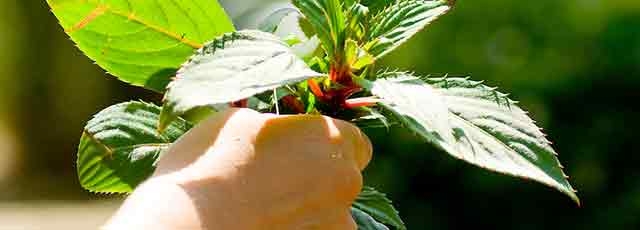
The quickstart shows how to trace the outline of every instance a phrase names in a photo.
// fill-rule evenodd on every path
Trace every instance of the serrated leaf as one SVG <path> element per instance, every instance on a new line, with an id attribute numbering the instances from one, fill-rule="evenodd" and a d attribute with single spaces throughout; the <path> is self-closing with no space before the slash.
<path id="1" fill-rule="evenodd" d="M 546 137 L 525 112 L 503 94 L 478 82 L 470 81 L 464 78 L 418 78 L 405 73 L 390 73 L 383 76 L 395 78 L 381 79 L 373 83 L 372 93 L 381 97 L 383 101 L 382 106 L 394 112 L 406 126 L 455 157 L 486 169 L 540 182 L 563 192 L 575 201 L 579 202 L 574 190 L 568 182 L 554 151 Z"/>
<path id="2" fill-rule="evenodd" d="M 385 194 L 381 193 L 370 187 L 363 187 L 363 189 L 353 204 L 353 208 L 354 207 L 368 214 L 376 220 L 382 223 L 387 224 L 393 226 L 398 229 L 406 229 L 403 222 L 395 209 L 392 205 L 392 201 L 387 198 Z"/>
<path id="3" fill-rule="evenodd" d="M 367 45 L 369 53 L 377 57 L 381 57 L 390 52 L 402 44 L 440 16 L 448 12 L 454 1 L 450 0 L 403 0 L 395 3 L 389 6 L 384 10 L 380 12 L 375 16 L 371 18 L 370 25 L 372 25 L 368 38 L 371 42 Z"/>
<path id="4" fill-rule="evenodd" d="M 126 1 L 110 0 L 48 0 L 49 5 L 65 31 L 83 52 L 100 66 L 121 80 L 137 86 L 142 86 L 160 92 L 164 91 L 166 85 L 177 69 L 196 49 L 201 47 L 203 42 L 207 41 L 223 33 L 234 31 L 234 27 L 222 8 L 216 1 L 206 0 L 191 0 L 171 1 L 149 0 Z"/>
<path id="5" fill-rule="evenodd" d="M 142 102 L 126 102 L 109 107 L 95 115 L 88 123 L 85 128 L 79 144 L 77 163 L 77 170 L 80 183 L 84 188 L 92 192 L 109 193 L 123 193 L 130 192 L 140 183 L 153 173 L 155 167 L 155 163 L 161 152 L 188 130 L 192 126 L 180 118 L 167 127 L 165 132 L 161 134 L 156 131 L 160 107 Z"/>
<path id="6" fill-rule="evenodd" d="M 377 13 L 382 10 L 398 1 L 399 0 L 361 0 L 361 2 L 360 3 L 368 7 L 372 13 Z"/>
<path id="7" fill-rule="evenodd" d="M 374 82 L 371 90 L 372 94 L 383 99 L 380 105 L 395 114 L 397 119 L 430 142 L 449 152 L 457 152 L 450 143 L 456 143 L 452 126 L 449 123 L 449 113 L 444 100 L 438 94 L 434 88 L 426 84 L 418 78 L 408 75 L 401 74 L 392 78 L 382 78 Z"/>
<path id="8" fill-rule="evenodd" d="M 285 85 L 305 80 L 309 78 L 322 75 L 310 69 L 305 62 L 296 56 L 290 49 L 288 45 L 272 34 L 250 30 L 246 30 L 227 34 L 217 38 L 200 49 L 196 53 L 178 72 L 176 79 L 169 84 L 169 88 L 165 96 L 165 105 L 162 112 L 160 130 L 174 117 L 195 108 L 203 106 L 212 106 L 244 99 L 259 93 Z"/>
<path id="9" fill-rule="evenodd" d="M 356 208 L 351 207 L 351 213 L 352 217 L 357 225 L 358 229 L 359 230 L 388 230 L 390 229 L 383 224 L 375 220 L 375 219 L 365 212 Z"/>
<path id="10" fill-rule="evenodd" d="M 345 35 L 346 21 L 342 6 L 339 0 L 292 0 L 292 2 L 302 13 L 306 18 L 320 39 L 328 55 L 333 58 L 342 53 L 344 47 L 344 43 L 346 39 Z"/>
<path id="11" fill-rule="evenodd" d="M 369 14 L 369 9 L 365 6 L 359 3 L 344 3 L 350 8 L 346 11 L 347 15 L 347 29 L 346 33 L 347 33 L 346 37 L 359 41 L 363 40 L 365 33 L 365 27 L 366 19 Z"/>

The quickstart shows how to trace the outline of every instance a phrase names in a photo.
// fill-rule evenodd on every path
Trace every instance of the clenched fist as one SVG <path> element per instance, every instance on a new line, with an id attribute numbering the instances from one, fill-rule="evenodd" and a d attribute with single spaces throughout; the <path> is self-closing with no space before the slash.
<path id="1" fill-rule="evenodd" d="M 346 122 L 322 116 L 301 115 L 281 116 L 270 114 L 263 114 L 247 109 L 231 109 L 213 116 L 199 124 L 177 141 L 159 160 L 156 173 L 132 193 L 119 210 L 106 225 L 104 229 L 235 229 L 239 230 L 266 229 L 357 229 L 350 214 L 350 206 L 362 187 L 361 171 L 368 163 L 371 157 L 371 145 L 367 137 L 356 127 Z"/>

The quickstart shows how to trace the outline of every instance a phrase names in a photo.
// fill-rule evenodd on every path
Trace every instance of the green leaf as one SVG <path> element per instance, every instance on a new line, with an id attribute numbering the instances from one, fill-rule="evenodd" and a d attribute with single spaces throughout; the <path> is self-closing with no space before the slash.
<path id="1" fill-rule="evenodd" d="M 550 143 L 532 119 L 511 100 L 507 96 L 478 82 L 470 81 L 465 78 L 418 78 L 405 73 L 389 73 L 381 76 L 394 78 L 383 78 L 373 83 L 372 93 L 382 98 L 382 106 L 395 113 L 400 121 L 409 128 L 455 157 L 486 169 L 515 176 L 534 180 L 559 190 L 578 202 L 575 192 L 569 183 Z"/>
<path id="2" fill-rule="evenodd" d="M 98 113 L 88 123 L 85 128 L 79 144 L 77 163 L 77 170 L 80 182 L 84 188 L 93 192 L 110 193 L 123 193 L 130 192 L 140 183 L 153 173 L 155 166 L 156 160 L 165 148 L 191 128 L 190 124 L 180 119 L 168 126 L 167 131 L 160 135 L 156 130 L 160 108 L 152 104 L 141 102 L 127 102 L 112 106 Z"/>
<path id="3" fill-rule="evenodd" d="M 352 124 L 353 123 L 361 129 L 367 129 L 384 128 L 388 130 L 392 125 L 396 125 L 397 123 L 393 121 L 388 120 L 388 118 L 383 114 L 379 112 L 377 108 L 362 107 L 358 108 L 364 111 L 369 114 L 351 120 Z"/>
<path id="4" fill-rule="evenodd" d="M 448 12 L 455 1 L 449 0 L 404 0 L 399 1 L 380 12 L 375 16 L 371 18 L 370 25 L 372 25 L 368 38 L 371 42 L 367 44 L 369 53 L 377 57 L 381 57 L 395 49 L 440 16 Z"/>
<path id="5" fill-rule="evenodd" d="M 233 25 L 217 1 L 211 0 L 189 0 L 171 1 L 149 0 L 124 1 L 118 0 L 48 0 L 49 5 L 65 31 L 83 52 L 100 66 L 121 80 L 137 86 L 142 86 L 160 92 L 164 91 L 166 85 L 177 69 L 196 49 L 201 47 L 203 42 L 210 40 L 223 33 L 234 31 Z"/>
<path id="6" fill-rule="evenodd" d="M 381 193 L 370 187 L 364 187 L 352 206 L 372 216 L 376 220 L 382 223 L 387 224 L 393 226 L 398 229 L 406 229 L 403 222 L 395 209 L 392 205 L 392 201 L 387 198 L 385 194 Z"/>
<path id="7" fill-rule="evenodd" d="M 360 4 L 367 6 L 372 13 L 377 13 L 382 10 L 384 10 L 384 9 L 392 4 L 396 3 L 399 0 L 361 0 Z"/>
<path id="8" fill-rule="evenodd" d="M 328 55 L 332 58 L 341 57 L 344 47 L 344 43 L 346 39 L 345 35 L 346 21 L 342 6 L 339 0 L 292 0 L 293 3 L 302 13 L 306 17 L 320 39 Z"/>
<path id="9" fill-rule="evenodd" d="M 431 142 L 448 152 L 456 152 L 455 148 L 451 146 L 451 143 L 456 143 L 452 127 L 449 123 L 449 112 L 444 100 L 433 87 L 427 85 L 418 78 L 401 73 L 391 78 L 385 78 L 385 76 L 374 82 L 371 90 L 372 94 L 383 99 L 380 105 L 396 115 L 395 117 L 402 123 L 406 125 L 421 136 Z M 387 74 L 392 75 L 393 73 Z"/>
<path id="10" fill-rule="evenodd" d="M 305 80 L 309 78 L 322 75 L 310 69 L 306 64 L 291 51 L 288 45 L 272 34 L 256 31 L 247 30 L 226 34 L 217 38 L 200 49 L 178 72 L 176 79 L 169 84 L 169 88 L 165 98 L 165 105 L 162 113 L 160 127 L 161 131 L 171 118 L 201 106 L 212 106 L 244 99 L 259 93 L 285 85 Z"/>
<path id="11" fill-rule="evenodd" d="M 366 25 L 364 25 L 369 14 L 369 9 L 365 6 L 359 3 L 353 3 L 347 12 L 347 24 L 348 24 L 346 33 L 348 38 L 354 39 L 358 41 L 362 40 L 365 34 L 365 30 Z M 350 3 L 345 3 L 348 4 Z"/>
<path id="12" fill-rule="evenodd" d="M 389 230 L 389 228 L 385 226 L 385 225 L 381 223 L 376 221 L 375 219 L 365 212 L 356 208 L 351 207 L 351 213 L 352 217 L 356 223 L 358 228 L 358 230 Z"/>

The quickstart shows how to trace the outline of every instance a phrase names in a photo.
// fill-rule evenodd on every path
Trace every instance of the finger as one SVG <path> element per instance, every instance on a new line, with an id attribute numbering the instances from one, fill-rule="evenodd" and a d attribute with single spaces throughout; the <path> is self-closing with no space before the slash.
<path id="1" fill-rule="evenodd" d="M 352 146 L 354 150 L 354 158 L 358 167 L 361 171 L 365 169 L 372 157 L 372 145 L 368 137 L 356 126 L 351 123 L 341 120 L 331 119 L 333 123 L 337 126 L 341 133 L 345 138 Z"/>
<path id="2" fill-rule="evenodd" d="M 284 133 L 279 134 L 276 136 L 283 136 L 290 135 L 290 142 L 298 135 L 307 136 L 306 143 L 298 143 L 309 147 L 322 149 L 323 145 L 330 145 L 339 144 L 342 149 L 340 152 L 348 152 L 351 158 L 361 171 L 367 166 L 371 159 L 372 155 L 372 147 L 369 138 L 356 126 L 348 122 L 325 116 L 311 115 L 284 115 L 278 116 L 272 115 L 268 117 L 265 125 L 262 129 L 270 129 L 289 130 Z M 320 137 L 313 140 L 312 136 Z M 328 143 L 320 143 L 325 140 Z"/>

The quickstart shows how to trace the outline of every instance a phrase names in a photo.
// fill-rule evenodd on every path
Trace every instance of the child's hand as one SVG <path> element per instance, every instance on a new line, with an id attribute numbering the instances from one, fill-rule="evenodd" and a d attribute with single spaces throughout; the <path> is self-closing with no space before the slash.
<path id="1" fill-rule="evenodd" d="M 262 114 L 246 109 L 233 109 L 216 115 L 202 122 L 179 140 L 160 158 L 157 170 L 153 177 L 138 187 L 104 228 L 109 229 L 336 229 L 357 229 L 350 215 L 350 206 L 362 187 L 362 178 L 360 172 L 371 159 L 371 145 L 367 137 L 349 123 L 327 117 L 306 115 L 282 116 Z"/>

